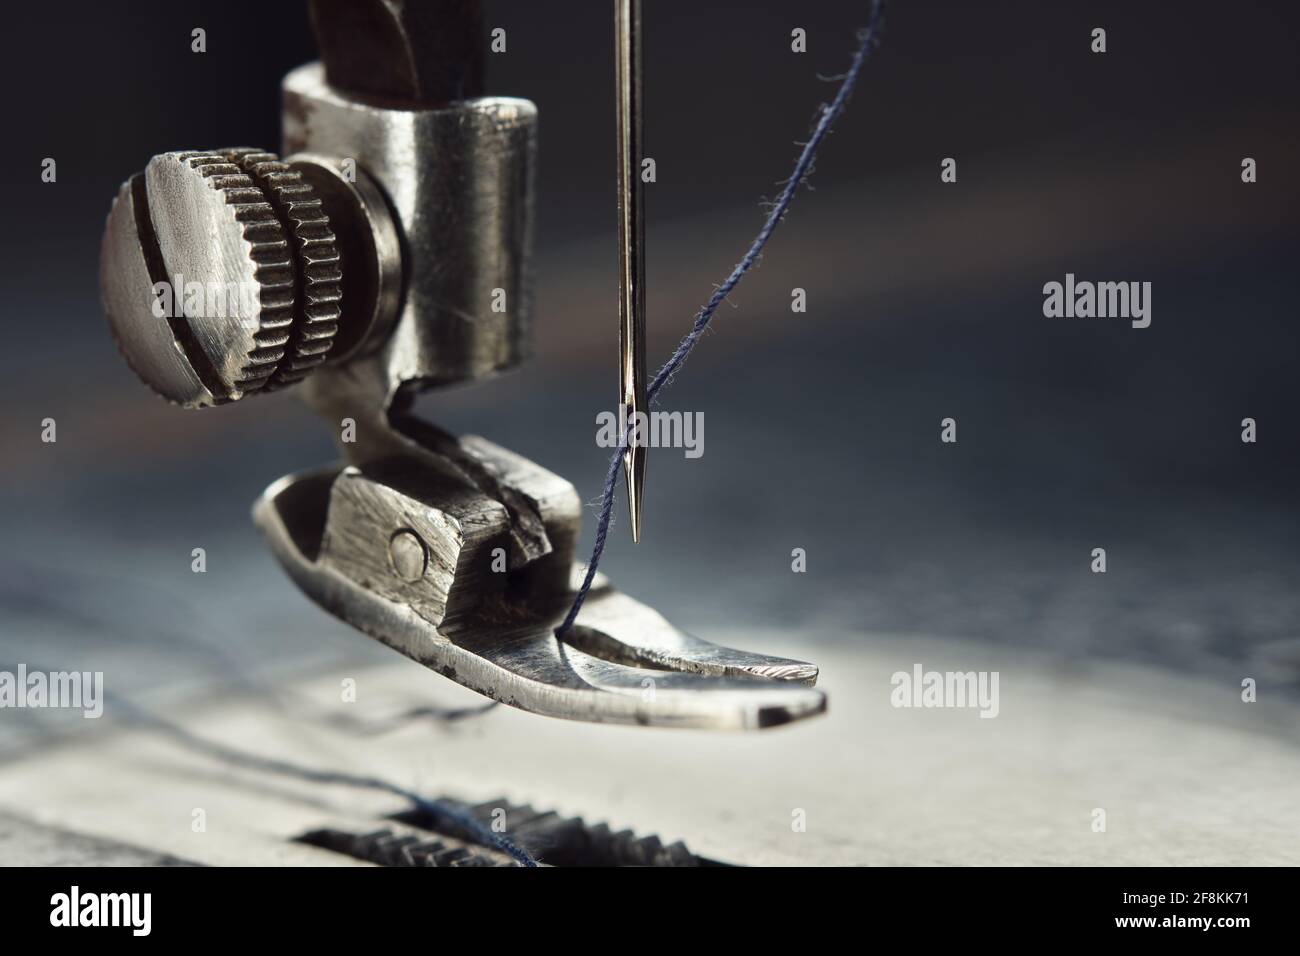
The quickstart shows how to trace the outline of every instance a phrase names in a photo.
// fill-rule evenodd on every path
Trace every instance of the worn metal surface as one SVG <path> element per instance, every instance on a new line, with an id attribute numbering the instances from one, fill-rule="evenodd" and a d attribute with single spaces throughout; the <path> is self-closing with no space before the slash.
<path id="1" fill-rule="evenodd" d="M 656 612 L 599 581 L 572 636 L 562 643 L 554 634 L 581 576 L 572 559 L 580 511 L 576 493 L 567 482 L 479 438 L 463 441 L 519 492 L 535 502 L 554 550 L 545 557 L 522 566 L 504 564 L 510 519 L 501 503 L 461 485 L 431 482 L 427 473 L 402 460 L 373 463 L 369 475 L 358 468 L 326 469 L 280 480 L 257 502 L 255 519 L 277 557 L 298 585 L 318 604 L 401 653 L 492 699 L 542 715 L 591 721 L 734 730 L 765 729 L 825 712 L 826 696 L 813 688 L 818 668 L 803 662 L 723 648 L 678 631 Z"/>
<path id="2" fill-rule="evenodd" d="M 391 205 L 407 264 L 404 304 L 392 334 L 380 353 L 337 369 L 325 369 L 308 383 L 307 396 L 316 406 L 351 411 L 354 417 L 376 420 L 402 390 L 480 378 L 515 366 L 531 352 L 532 304 L 528 270 L 532 238 L 532 196 L 537 117 L 535 106 L 524 99 L 498 98 L 467 100 L 442 109 L 390 109 L 340 95 L 326 84 L 321 64 L 309 64 L 290 73 L 283 82 L 285 153 L 306 152 L 350 158 L 372 177 Z"/>

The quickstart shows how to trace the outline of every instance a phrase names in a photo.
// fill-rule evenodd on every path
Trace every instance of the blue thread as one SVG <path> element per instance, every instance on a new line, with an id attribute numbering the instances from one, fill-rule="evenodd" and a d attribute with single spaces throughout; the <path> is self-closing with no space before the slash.
<path id="1" fill-rule="evenodd" d="M 883 0 L 875 0 L 868 27 L 859 34 L 860 45 L 832 103 L 823 109 L 811 137 L 804 146 L 791 175 L 758 234 L 743 257 L 723 284 L 719 286 L 698 314 L 690 330 L 647 388 L 647 402 L 653 403 L 658 394 L 684 362 L 709 324 L 716 311 L 760 257 L 764 247 L 790 207 L 797 190 L 811 170 L 819 146 L 844 108 L 875 40 L 883 9 Z M 566 617 L 554 633 L 562 638 L 573 625 L 590 589 L 608 537 L 622 456 L 628 445 L 628 433 L 633 425 L 630 421 L 611 459 L 604 485 L 593 551 L 582 584 Z"/>
<path id="2" fill-rule="evenodd" d="M 188 748 L 244 768 L 292 777 L 315 783 L 341 785 L 387 792 L 411 801 L 419 809 L 434 818 L 453 823 L 469 838 L 508 854 L 522 866 L 535 867 L 539 865 L 536 859 L 516 843 L 493 831 L 470 814 L 442 801 L 430 800 L 413 791 L 380 778 L 306 767 L 287 761 L 251 753 L 199 736 L 121 696 L 106 691 L 103 698 L 130 719 L 168 735 Z"/>
<path id="3" fill-rule="evenodd" d="M 430 800 L 413 791 L 380 778 L 300 766 L 291 762 L 250 753 L 196 735 L 185 729 L 122 698 L 116 698 L 115 705 L 119 708 L 129 711 L 136 721 L 168 734 L 192 749 L 203 752 L 232 764 L 250 769 L 293 777 L 315 783 L 341 785 L 387 792 L 406 799 L 433 818 L 453 822 L 464 832 L 479 842 L 508 854 L 522 866 L 535 868 L 539 864 L 529 853 L 507 838 L 493 831 L 472 816 L 443 802 Z"/>

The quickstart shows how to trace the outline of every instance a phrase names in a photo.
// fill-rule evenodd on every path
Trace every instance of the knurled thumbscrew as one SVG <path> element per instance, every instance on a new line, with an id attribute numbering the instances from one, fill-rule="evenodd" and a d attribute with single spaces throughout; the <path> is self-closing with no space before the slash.
<path id="1" fill-rule="evenodd" d="M 374 210 L 360 210 L 357 192 L 346 187 L 332 162 L 318 157 L 279 159 L 275 154 L 247 147 L 203 152 L 185 151 L 160 154 L 121 186 L 108 217 L 101 248 L 101 293 L 112 332 L 127 363 L 158 395 L 189 408 L 216 405 L 295 384 L 327 361 L 355 353 L 369 328 L 349 328 L 343 312 L 344 265 L 349 256 L 340 253 L 339 229 L 371 231 Z M 363 249 L 347 267 L 357 271 L 358 295 L 370 287 L 364 246 L 374 240 L 369 235 L 351 237 Z"/>

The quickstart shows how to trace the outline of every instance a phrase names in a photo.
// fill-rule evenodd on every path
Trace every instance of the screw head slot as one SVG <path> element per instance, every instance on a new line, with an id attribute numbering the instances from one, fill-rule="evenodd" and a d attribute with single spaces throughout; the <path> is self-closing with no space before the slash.
<path id="1" fill-rule="evenodd" d="M 341 322 L 342 263 L 325 207 L 308 182 L 274 155 L 253 148 L 172 152 L 153 157 L 145 169 L 123 184 L 110 212 L 101 245 L 101 296 L 111 330 L 127 363 L 151 388 L 168 400 L 190 408 L 222 404 L 298 382 L 328 358 Z"/>

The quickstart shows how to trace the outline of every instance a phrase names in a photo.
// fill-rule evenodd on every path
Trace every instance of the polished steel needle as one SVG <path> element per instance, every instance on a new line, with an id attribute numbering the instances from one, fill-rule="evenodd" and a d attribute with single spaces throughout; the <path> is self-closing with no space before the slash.
<path id="1" fill-rule="evenodd" d="M 641 9 L 641 0 L 615 0 L 618 173 L 620 324 L 620 397 L 626 423 L 646 422 L 646 397 L 644 250 L 644 199 L 641 175 L 642 128 Z M 645 435 L 636 441 L 639 429 L 633 428 L 623 459 L 633 541 L 639 541 L 646 460 Z"/>

